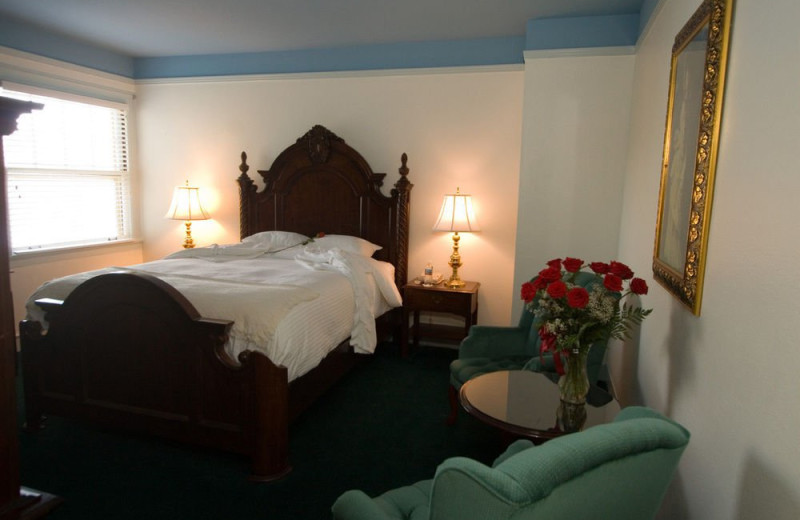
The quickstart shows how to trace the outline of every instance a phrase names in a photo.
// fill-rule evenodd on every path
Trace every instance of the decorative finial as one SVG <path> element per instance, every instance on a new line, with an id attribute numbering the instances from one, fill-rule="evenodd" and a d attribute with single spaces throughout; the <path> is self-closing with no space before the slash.
<path id="1" fill-rule="evenodd" d="M 398 171 L 401 176 L 401 180 L 407 180 L 406 177 L 407 176 L 409 172 L 409 168 L 407 166 L 407 162 L 408 158 L 406 153 L 404 152 L 401 156 L 401 166 Z"/>
<path id="2" fill-rule="evenodd" d="M 246 162 L 247 158 L 246 152 L 242 151 L 241 156 L 241 161 L 242 161 L 239 167 L 239 169 L 242 174 L 242 175 L 246 175 L 249 170 L 249 164 L 248 166 Z"/>

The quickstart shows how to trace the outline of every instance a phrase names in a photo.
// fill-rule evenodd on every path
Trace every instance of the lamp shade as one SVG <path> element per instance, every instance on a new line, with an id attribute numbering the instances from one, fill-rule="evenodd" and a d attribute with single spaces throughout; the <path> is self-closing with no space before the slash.
<path id="1" fill-rule="evenodd" d="M 165 217 L 170 219 L 191 221 L 196 220 L 205 220 L 210 218 L 208 214 L 202 206 L 200 202 L 199 193 L 199 188 L 190 186 L 187 181 L 185 186 L 179 186 L 175 187 L 172 200 L 171 205 Z"/>
<path id="2" fill-rule="evenodd" d="M 475 217 L 472 202 L 471 195 L 467 194 L 461 194 L 458 188 L 456 194 L 448 194 L 444 195 L 441 211 L 433 228 L 434 231 L 465 232 L 471 232 L 480 231 L 480 227 Z"/>

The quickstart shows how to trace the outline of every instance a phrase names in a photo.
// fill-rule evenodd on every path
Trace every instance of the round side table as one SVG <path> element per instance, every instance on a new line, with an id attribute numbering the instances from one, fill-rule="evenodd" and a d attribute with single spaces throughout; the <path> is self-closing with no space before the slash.
<path id="1" fill-rule="evenodd" d="M 517 370 L 515 371 L 498 371 L 479 376 L 462 385 L 459 395 L 461 404 L 469 414 L 507 434 L 514 436 L 529 438 L 537 444 L 568 433 L 559 428 L 557 416 L 560 403 L 558 386 L 542 374 L 529 371 Z M 615 398 L 601 407 L 596 407 L 586 404 L 586 419 L 583 429 L 611 421 L 621 409 Z"/>

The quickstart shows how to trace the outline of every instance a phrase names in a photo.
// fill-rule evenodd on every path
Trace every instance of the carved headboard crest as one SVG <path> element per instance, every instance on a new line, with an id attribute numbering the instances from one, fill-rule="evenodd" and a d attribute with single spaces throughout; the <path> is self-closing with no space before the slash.
<path id="1" fill-rule="evenodd" d="M 358 236 L 382 247 L 374 256 L 378 260 L 387 261 L 395 265 L 395 278 L 399 287 L 407 282 L 408 238 L 410 215 L 410 192 L 413 185 L 408 179 L 407 154 L 402 154 L 398 180 L 387 197 L 380 190 L 385 173 L 374 173 L 361 154 L 346 144 L 344 140 L 320 125 L 316 125 L 291 145 L 279 153 L 268 170 L 257 170 L 264 180 L 264 190 L 258 193 L 255 182 L 248 175 L 247 155 L 242 151 L 238 181 L 240 188 L 240 239 L 259 232 L 272 230 L 291 231 L 310 236 L 320 231 L 331 234 Z"/>
<path id="2" fill-rule="evenodd" d="M 309 158 L 313 164 L 321 164 L 327 162 L 330 154 L 331 144 L 331 140 L 335 141 L 344 142 L 344 140 L 333 133 L 322 125 L 316 125 L 304 135 L 297 140 L 298 143 L 305 141 L 308 152 Z"/>

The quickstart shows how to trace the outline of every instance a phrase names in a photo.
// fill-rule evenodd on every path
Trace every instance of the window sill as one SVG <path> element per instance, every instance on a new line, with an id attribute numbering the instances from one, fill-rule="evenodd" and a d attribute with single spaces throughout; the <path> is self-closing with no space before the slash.
<path id="1" fill-rule="evenodd" d="M 121 249 L 135 247 L 141 247 L 142 240 L 138 239 L 126 239 L 111 242 L 45 249 L 13 253 L 10 258 L 10 264 L 11 268 L 25 266 L 68 257 L 79 257 L 94 254 L 110 253 L 114 249 Z"/>

